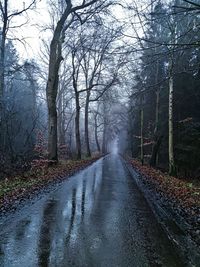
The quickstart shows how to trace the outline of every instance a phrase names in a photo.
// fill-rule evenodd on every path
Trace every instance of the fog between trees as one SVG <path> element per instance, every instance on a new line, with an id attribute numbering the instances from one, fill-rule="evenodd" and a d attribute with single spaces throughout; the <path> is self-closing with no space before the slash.
<path id="1" fill-rule="evenodd" d="M 199 178 L 200 149 L 200 51 L 200 6 L 197 0 L 143 1 L 86 0 L 82 1 L 58 0 L 47 0 L 46 6 L 50 23 L 34 25 L 44 36 L 40 52 L 25 60 L 21 58 L 18 48 L 19 43 L 27 49 L 31 49 L 25 38 L 18 37 L 19 30 L 27 26 L 34 17 L 41 21 L 42 11 L 38 9 L 39 1 L 26 1 L 19 7 L 13 7 L 10 0 L 0 1 L 1 22 L 0 59 L 0 177 L 6 177 L 13 171 L 29 168 L 33 159 L 47 160 L 49 164 L 55 164 L 60 159 L 80 158 L 94 154 L 111 152 L 114 143 L 119 152 L 140 159 L 142 163 L 148 163 L 154 167 L 158 167 L 174 175 Z"/>

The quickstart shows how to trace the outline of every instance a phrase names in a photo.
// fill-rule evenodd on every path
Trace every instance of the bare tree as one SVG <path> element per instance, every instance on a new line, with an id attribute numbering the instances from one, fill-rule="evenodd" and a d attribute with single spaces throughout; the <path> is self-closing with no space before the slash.
<path id="1" fill-rule="evenodd" d="M 33 8 L 37 0 L 32 0 L 26 7 L 25 2 L 22 9 L 13 12 L 8 10 L 9 6 L 9 0 L 1 0 L 0 3 L 0 9 L 2 21 L 3 23 L 1 32 L 0 47 L 0 120 L 1 122 L 2 110 L 3 107 L 2 107 L 4 92 L 5 69 L 5 49 L 7 34 L 9 30 L 9 26 L 10 26 L 12 20 L 17 16 L 19 16 L 31 9 Z"/>
<path id="2" fill-rule="evenodd" d="M 49 65 L 48 72 L 48 79 L 46 89 L 47 100 L 48 112 L 48 156 L 50 160 L 57 161 L 57 119 L 56 100 L 58 88 L 59 78 L 59 70 L 62 59 L 62 45 L 64 41 L 66 32 L 75 19 L 78 19 L 82 25 L 91 15 L 107 6 L 107 1 L 99 1 L 95 0 L 87 1 L 84 0 L 81 4 L 73 7 L 71 1 L 72 0 L 66 0 L 66 5 L 62 14 L 59 20 L 56 25 L 51 42 L 50 47 Z"/>
<path id="3" fill-rule="evenodd" d="M 101 99 L 104 93 L 112 87 L 117 81 L 117 76 L 118 66 L 117 64 L 114 66 L 115 70 L 112 71 L 106 67 L 108 61 L 112 62 L 111 56 L 108 56 L 113 44 L 119 37 L 117 30 L 106 30 L 100 27 L 96 26 L 96 29 L 89 34 L 88 38 L 86 35 L 86 40 L 81 42 L 80 52 L 83 58 L 83 64 L 81 64 L 82 69 L 84 74 L 85 85 L 87 89 L 86 95 L 85 108 L 85 138 L 86 152 L 87 156 L 91 156 L 89 136 L 89 108 L 90 102 L 95 102 Z M 109 78 L 105 76 L 108 71 L 109 73 Z"/>

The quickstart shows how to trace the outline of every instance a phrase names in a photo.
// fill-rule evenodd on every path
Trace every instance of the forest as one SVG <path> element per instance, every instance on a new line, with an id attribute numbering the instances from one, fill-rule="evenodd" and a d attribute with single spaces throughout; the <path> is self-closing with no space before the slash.
<path id="1" fill-rule="evenodd" d="M 106 266 L 112 267 L 199 267 L 200 259 L 200 0 L 14 0 L 0 0 L 0 206 L 0 267 Z"/>
<path id="2" fill-rule="evenodd" d="M 8 0 L 0 1 L 1 26 L 0 53 L 0 178 L 4 179 L 35 167 L 57 164 L 58 161 L 68 159 L 80 159 L 111 152 L 115 148 L 120 154 L 137 159 L 143 164 L 147 164 L 177 177 L 198 180 L 200 173 L 200 17 L 200 4 L 198 0 L 157 0 L 129 1 L 97 0 L 85 1 L 53 0 L 39 1 L 35 0 L 19 1 L 15 4 Z M 32 41 L 33 36 L 36 41 Z"/>

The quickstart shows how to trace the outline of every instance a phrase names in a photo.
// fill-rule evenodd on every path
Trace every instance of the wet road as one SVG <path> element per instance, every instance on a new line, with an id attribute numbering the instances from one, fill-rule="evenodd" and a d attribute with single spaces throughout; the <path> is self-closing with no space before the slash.
<path id="1" fill-rule="evenodd" d="M 101 159 L 91 166 L 60 185 L 56 190 L 40 199 L 31 205 L 28 205 L 5 220 L 0 222 L 0 267 L 23 267 L 50 266 L 54 267 L 81 266 L 97 267 L 100 266 L 116 267 L 131 266 L 140 267 L 150 266 L 154 267 L 159 266 L 184 266 L 173 250 L 170 243 L 157 222 L 147 203 L 135 184 L 133 178 L 124 166 L 119 156 L 115 155 L 110 155 Z"/>

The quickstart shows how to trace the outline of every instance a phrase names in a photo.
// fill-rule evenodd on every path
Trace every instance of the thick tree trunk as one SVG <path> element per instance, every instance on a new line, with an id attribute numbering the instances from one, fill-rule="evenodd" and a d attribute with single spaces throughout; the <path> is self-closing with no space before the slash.
<path id="1" fill-rule="evenodd" d="M 80 107 L 79 98 L 79 94 L 80 93 L 76 92 L 76 109 L 75 122 L 75 126 L 76 142 L 77 158 L 77 159 L 81 159 L 81 146 L 80 129 Z"/>
<path id="2" fill-rule="evenodd" d="M 49 70 L 47 86 L 46 91 L 47 98 L 48 116 L 48 159 L 57 162 L 58 158 L 57 151 L 57 111 L 56 102 L 58 87 L 59 76 L 58 73 L 61 60 L 61 46 L 57 40 L 53 40 L 50 47 L 50 59 Z M 57 53 L 59 52 L 60 57 L 57 58 Z"/>
<path id="3" fill-rule="evenodd" d="M 88 89 L 86 98 L 85 111 L 85 138 L 86 152 L 86 156 L 91 157 L 90 145 L 89 140 L 89 135 L 88 124 L 89 108 L 89 106 L 90 92 Z"/>
<path id="4" fill-rule="evenodd" d="M 66 8 L 63 14 L 57 24 L 54 33 L 53 38 L 51 42 L 50 49 L 49 67 L 48 74 L 48 79 L 46 89 L 47 102 L 48 114 L 48 159 L 56 162 L 58 161 L 57 150 L 57 118 L 56 101 L 58 88 L 59 76 L 59 69 L 62 58 L 61 52 L 62 50 L 62 43 L 64 40 L 64 35 L 63 28 L 66 21 L 68 17 L 71 12 L 71 3 Z"/>
<path id="5" fill-rule="evenodd" d="M 57 116 L 56 105 L 52 102 L 54 101 L 49 101 L 48 108 L 49 119 L 48 122 L 48 152 L 49 152 L 48 156 L 49 160 L 57 162 L 56 161 L 58 160 L 57 151 Z"/>

